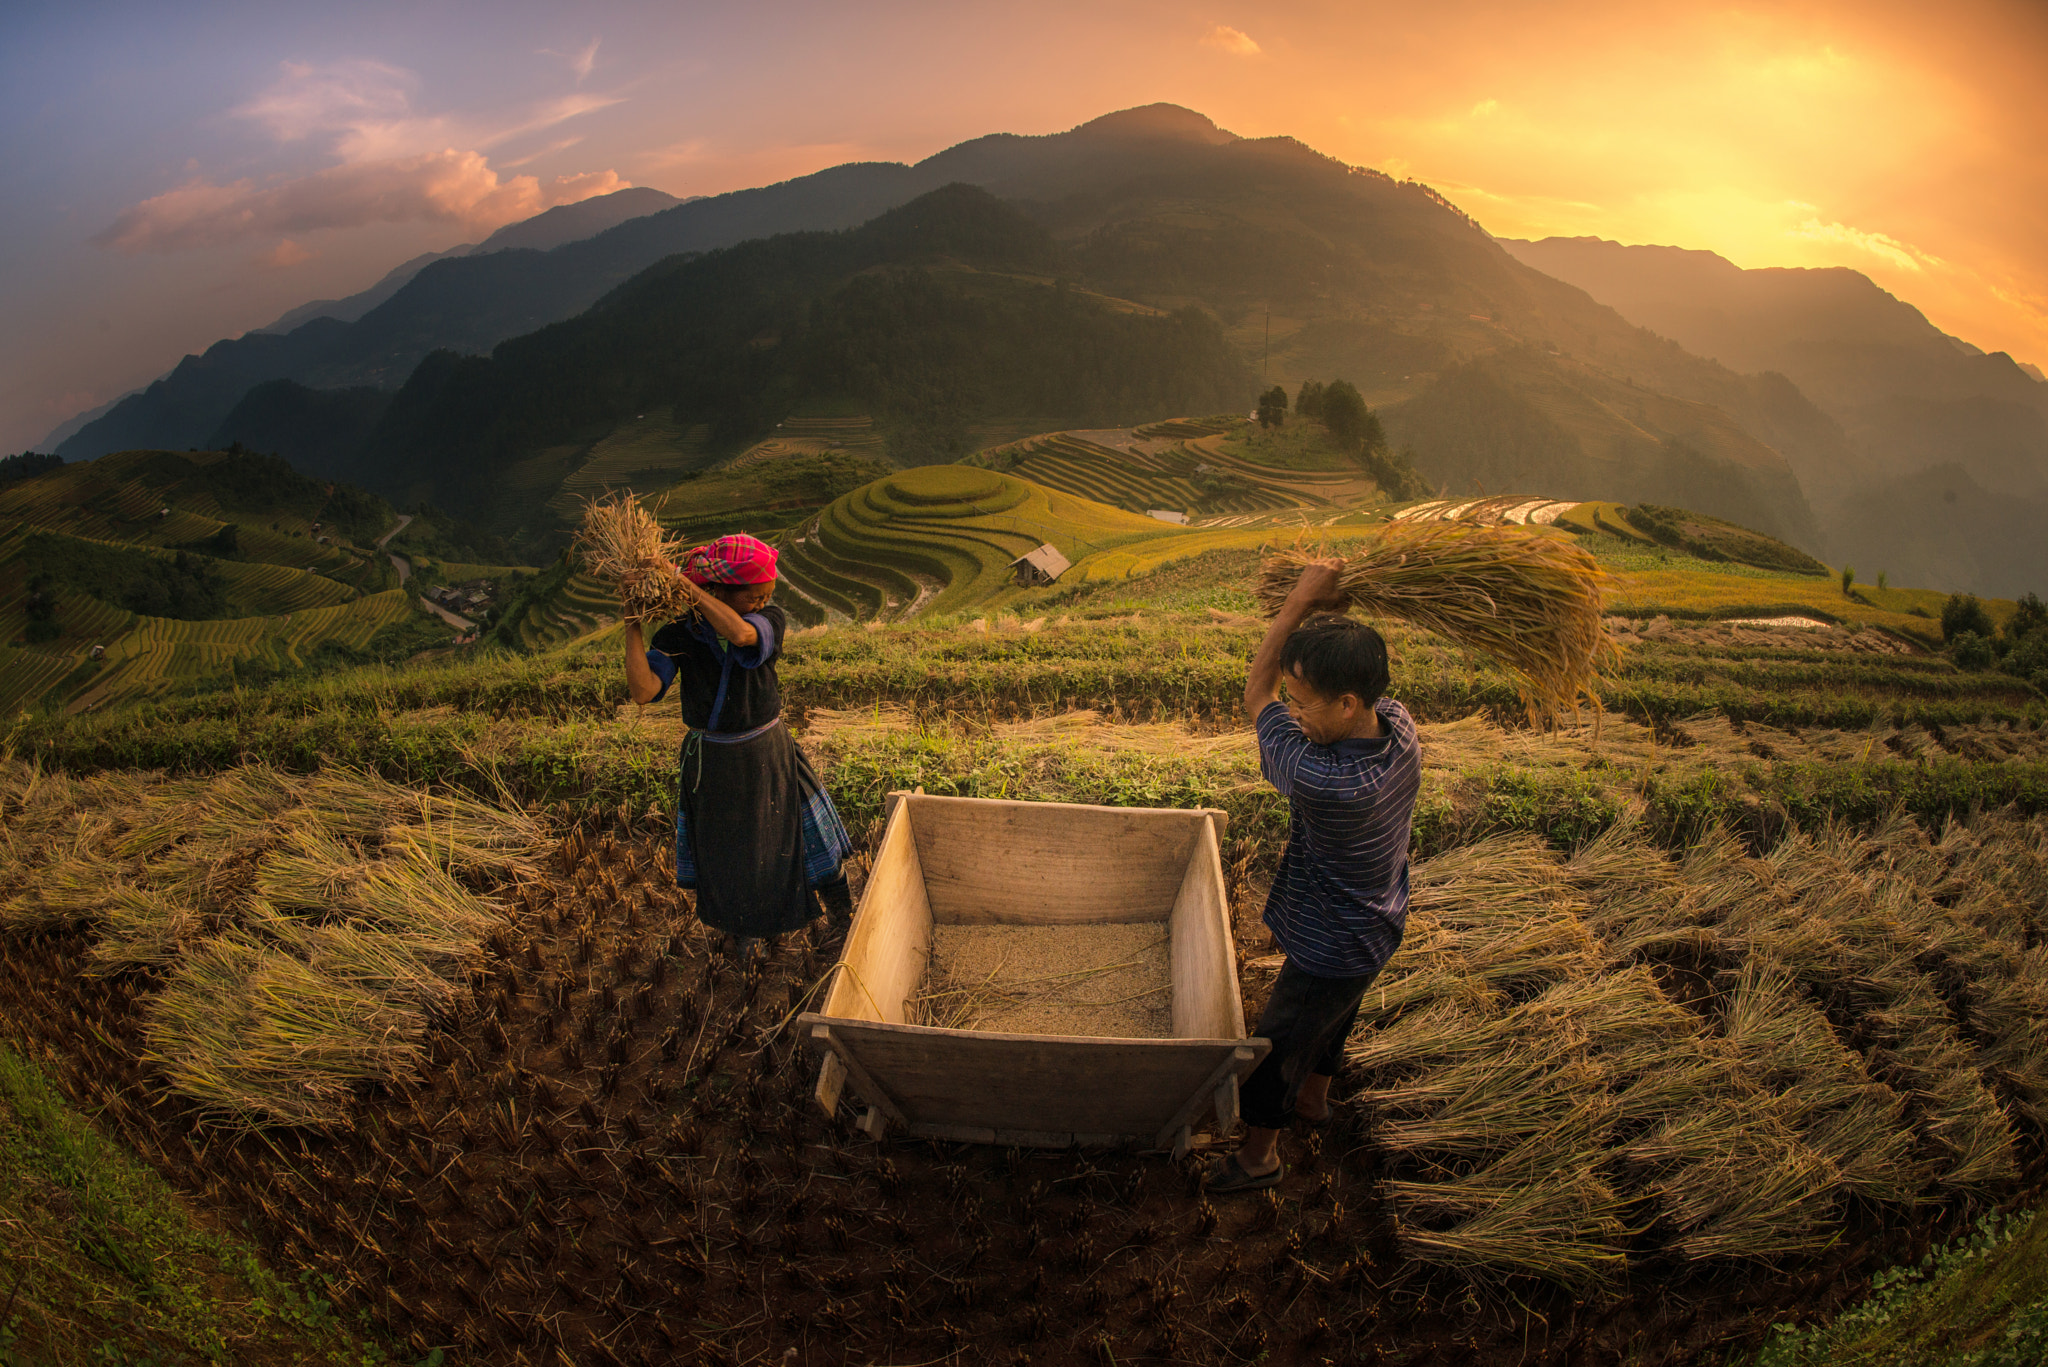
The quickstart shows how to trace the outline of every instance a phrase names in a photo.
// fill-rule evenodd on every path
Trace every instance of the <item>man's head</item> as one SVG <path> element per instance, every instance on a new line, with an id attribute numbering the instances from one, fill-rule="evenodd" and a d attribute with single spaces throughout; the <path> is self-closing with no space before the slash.
<path id="1" fill-rule="evenodd" d="M 1310 740 L 1327 743 L 1368 732 L 1374 705 L 1384 692 L 1390 677 L 1385 642 L 1373 627 L 1337 613 L 1308 618 L 1284 643 L 1279 666 L 1291 700 L 1291 710 Z"/>

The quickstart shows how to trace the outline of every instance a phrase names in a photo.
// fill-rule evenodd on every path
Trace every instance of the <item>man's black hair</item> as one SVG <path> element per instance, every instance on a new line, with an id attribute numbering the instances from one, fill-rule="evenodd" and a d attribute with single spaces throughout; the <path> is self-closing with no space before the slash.
<path id="1" fill-rule="evenodd" d="M 1321 614 L 1306 619 L 1284 642 L 1280 662 L 1283 675 L 1291 677 L 1296 673 L 1319 693 L 1333 698 L 1347 693 L 1356 695 L 1369 708 L 1383 695 L 1390 679 L 1386 642 L 1372 626 L 1341 614 Z"/>

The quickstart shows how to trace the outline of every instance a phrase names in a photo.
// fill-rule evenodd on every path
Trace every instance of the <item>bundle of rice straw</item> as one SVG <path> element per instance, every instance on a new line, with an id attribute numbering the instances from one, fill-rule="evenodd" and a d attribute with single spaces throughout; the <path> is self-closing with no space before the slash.
<path id="1" fill-rule="evenodd" d="M 1349 606 L 1439 633 L 1460 646 L 1488 653 L 1513 673 L 1532 720 L 1553 720 L 1566 711 L 1576 712 L 1582 694 L 1599 710 L 1597 685 L 1602 674 L 1619 660 L 1619 650 L 1602 623 L 1606 574 L 1588 552 L 1555 536 L 1511 527 L 1485 528 L 1446 523 L 1391 526 L 1376 546 L 1346 558 L 1340 581 Z M 1297 547 L 1265 558 L 1255 591 L 1263 611 L 1274 616 L 1314 555 Z"/>
<path id="2" fill-rule="evenodd" d="M 681 618 L 695 611 L 696 598 L 692 587 L 676 566 L 689 549 L 665 535 L 658 523 L 629 492 L 622 491 L 601 499 L 587 501 L 578 543 L 589 572 L 613 584 L 628 620 Z"/>

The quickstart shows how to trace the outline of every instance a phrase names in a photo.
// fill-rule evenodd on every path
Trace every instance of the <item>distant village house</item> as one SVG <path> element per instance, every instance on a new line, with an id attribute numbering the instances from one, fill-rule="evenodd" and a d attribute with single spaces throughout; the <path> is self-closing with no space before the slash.
<path id="1" fill-rule="evenodd" d="M 1053 584 L 1072 565 L 1053 545 L 1047 543 L 1009 563 L 1016 573 L 1016 582 L 1019 586 L 1030 587 Z"/>

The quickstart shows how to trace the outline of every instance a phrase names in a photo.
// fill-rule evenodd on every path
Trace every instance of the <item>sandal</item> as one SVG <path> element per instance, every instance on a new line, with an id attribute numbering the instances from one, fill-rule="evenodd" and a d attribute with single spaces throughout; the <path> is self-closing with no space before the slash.
<path id="1" fill-rule="evenodd" d="M 1287 1172 L 1284 1161 L 1270 1173 L 1254 1175 L 1247 1172 L 1237 1155 L 1233 1154 L 1210 1167 L 1204 1175 L 1204 1190 L 1211 1194 L 1230 1194 L 1263 1190 L 1277 1186 Z"/>

